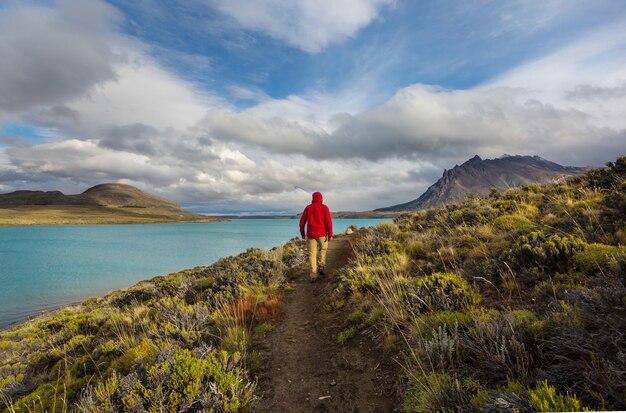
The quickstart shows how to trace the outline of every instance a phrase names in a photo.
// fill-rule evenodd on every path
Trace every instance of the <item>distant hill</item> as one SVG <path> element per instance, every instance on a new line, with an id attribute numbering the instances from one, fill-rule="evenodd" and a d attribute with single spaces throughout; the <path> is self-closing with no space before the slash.
<path id="1" fill-rule="evenodd" d="M 41 225 L 119 223 L 179 222 L 198 221 L 215 221 L 215 218 L 183 211 L 178 203 L 142 191 L 130 185 L 113 183 L 107 183 L 94 186 L 80 194 L 66 195 L 59 191 L 28 191 L 22 190 L 0 195 L 0 225 Z"/>
<path id="2" fill-rule="evenodd" d="M 563 166 L 536 156 L 510 156 L 506 155 L 500 158 L 483 160 L 476 154 L 475 156 L 461 165 L 457 165 L 449 170 L 444 170 L 443 176 L 416 199 L 405 203 L 374 210 L 378 212 L 407 211 L 431 208 L 461 201 L 470 195 L 487 195 L 493 189 L 501 191 L 533 183 L 552 183 L 561 182 L 569 177 L 582 173 L 586 168 Z"/>
<path id="3" fill-rule="evenodd" d="M 46 205 L 90 205 L 121 208 L 129 207 L 146 208 L 159 208 L 180 209 L 180 206 L 175 202 L 144 192 L 133 186 L 124 184 L 119 184 L 108 183 L 97 185 L 88 189 L 81 194 L 71 195 L 66 195 L 59 191 L 27 191 L 23 190 L 5 194 L 0 194 L 0 206 Z"/>

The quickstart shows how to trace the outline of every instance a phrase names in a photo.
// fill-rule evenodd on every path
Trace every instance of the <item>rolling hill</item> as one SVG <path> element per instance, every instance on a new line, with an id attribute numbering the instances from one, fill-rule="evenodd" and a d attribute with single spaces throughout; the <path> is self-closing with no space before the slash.
<path id="1" fill-rule="evenodd" d="M 94 186 L 80 194 L 66 195 L 59 191 L 26 191 L 22 190 L 0 195 L 0 225 L 49 225 L 72 224 L 110 224 L 133 223 L 180 222 L 214 221 L 218 218 L 195 214 L 182 210 L 178 203 L 142 191 L 130 185 L 113 183 L 107 183 Z"/>

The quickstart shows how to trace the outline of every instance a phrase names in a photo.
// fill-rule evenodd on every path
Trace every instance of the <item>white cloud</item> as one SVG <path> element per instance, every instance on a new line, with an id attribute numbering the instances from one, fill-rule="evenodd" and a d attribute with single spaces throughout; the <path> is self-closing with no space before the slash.
<path id="1" fill-rule="evenodd" d="M 607 127 L 618 130 L 626 128 L 626 95 L 623 90 L 626 79 L 626 55 L 624 51 L 626 44 L 626 20 L 623 19 L 584 36 L 577 41 L 553 53 L 519 67 L 487 83 L 484 87 L 505 86 L 520 89 L 519 99 L 534 99 L 549 103 L 559 108 L 583 112 L 589 116 L 589 122 L 598 127 Z M 597 93 L 590 94 L 591 90 Z"/>
<path id="2" fill-rule="evenodd" d="M 505 152 L 539 154 L 563 162 L 581 161 L 581 152 L 563 153 L 562 148 L 566 146 L 593 149 L 598 154 L 594 161 L 611 157 L 610 152 L 619 148 L 620 131 L 594 125 L 586 113 L 570 108 L 559 108 L 551 104 L 527 98 L 528 91 L 516 88 L 496 87 L 473 90 L 449 90 L 423 85 L 414 85 L 403 89 L 382 105 L 353 115 L 343 114 L 327 120 L 309 116 L 297 117 L 297 113 L 308 105 L 298 100 L 284 100 L 279 102 L 281 116 L 278 111 L 272 116 L 265 110 L 259 112 L 255 109 L 239 112 L 209 111 L 202 123 L 204 132 L 213 139 L 255 147 L 277 154 L 300 154 L 311 159 L 362 159 L 375 162 L 391 158 L 422 159 L 439 159 L 441 163 L 461 161 L 475 153 L 485 156 L 498 156 Z M 595 148 L 597 140 L 604 140 L 605 148 Z"/>
<path id="3" fill-rule="evenodd" d="M 13 148 L 8 151 L 13 163 L 21 170 L 31 173 L 39 173 L 68 178 L 97 177 L 104 179 L 117 179 L 130 176 L 136 179 L 150 179 L 156 182 L 164 183 L 170 180 L 168 171 L 169 167 L 153 163 L 149 157 L 132 153 L 115 151 L 99 147 L 96 142 L 70 139 L 59 142 L 36 145 L 31 147 Z"/>
<path id="4" fill-rule="evenodd" d="M 63 0 L 58 2 L 58 8 L 22 6 L 13 6 L 0 10 L 0 88 L 0 112 L 18 112 L 27 111 L 38 106 L 55 104 L 84 93 L 94 85 L 115 78 L 112 62 L 115 57 L 108 40 L 113 35 L 112 28 L 119 19 L 118 13 L 105 3 L 94 0 L 77 1 Z"/>
<path id="5" fill-rule="evenodd" d="M 370 108 L 366 97 L 377 87 L 375 70 L 367 70 L 345 87 L 332 93 L 314 88 L 282 99 L 272 99 L 261 91 L 237 86 L 229 88 L 236 97 L 259 102 L 250 108 L 238 111 L 222 99 L 197 89 L 195 84 L 166 70 L 150 56 L 148 46 L 116 34 L 112 28 L 116 13 L 95 0 L 84 3 L 94 9 L 112 12 L 110 17 L 97 20 L 95 42 L 100 51 L 95 67 L 106 69 L 100 75 L 65 84 L 69 89 L 38 90 L 39 96 L 31 95 L 31 88 L 12 83 L 15 100 L 0 103 L 0 112 L 20 111 L 37 125 L 52 128 L 56 138 L 45 144 L 25 145 L 7 141 L 8 149 L 0 149 L 0 189 L 24 189 L 24 182 L 39 186 L 31 189 L 74 189 L 75 192 L 106 180 L 129 183 L 178 201 L 297 211 L 310 200 L 310 192 L 321 190 L 334 210 L 363 210 L 397 204 L 418 196 L 443 170 L 478 154 L 483 157 L 494 157 L 504 153 L 536 154 L 568 165 L 600 164 L 626 152 L 626 59 L 620 51 L 626 45 L 626 34 L 617 25 L 605 28 L 551 55 L 515 70 L 486 85 L 466 90 L 452 90 L 419 83 L 399 90 L 389 100 Z M 310 52 L 352 35 L 373 20 L 386 2 L 254 2 L 252 6 L 235 10 L 241 1 L 215 3 L 248 29 L 260 30 Z M 61 42 L 65 20 L 78 22 L 69 11 L 19 9 L 37 22 L 55 21 L 39 28 L 54 44 Z M 27 35 L 14 26 L 0 28 L 20 34 L 13 44 L 21 44 L 20 55 L 37 56 L 37 42 L 17 40 Z M 24 72 L 37 83 L 59 78 L 58 70 L 35 72 L 33 67 Z M 66 58 L 74 68 L 85 68 L 93 61 L 78 52 Z M 20 65 L 0 68 L 0 81 L 12 78 L 7 74 L 20 70 Z M 317 13 L 316 4 L 329 8 L 327 16 Z M 341 13 L 348 6 L 358 11 L 353 15 Z M 259 16 L 245 15 L 249 10 L 261 10 Z M 80 27 L 68 37 L 78 36 Z"/>
<path id="6" fill-rule="evenodd" d="M 329 45 L 354 36 L 358 31 L 372 22 L 379 15 L 381 7 L 394 4 L 394 0 L 346 0 L 342 1 L 328 0 L 302 0 L 298 1 L 284 0 L 211 0 L 218 10 L 236 20 L 240 25 L 249 30 L 260 31 L 274 38 L 284 41 L 293 46 L 310 53 L 317 53 Z"/>
<path id="7" fill-rule="evenodd" d="M 66 107 L 79 114 L 82 124 L 89 127 L 88 133 L 98 133 L 100 128 L 110 125 L 144 124 L 156 129 L 172 128 L 179 129 L 188 128 L 200 120 L 208 108 L 223 103 L 220 99 L 200 92 L 194 85 L 164 70 L 148 57 L 136 51 L 126 49 L 124 53 L 127 57 L 128 62 L 115 65 L 116 80 L 99 84 L 92 88 L 89 93 L 77 99 L 65 102 Z"/>

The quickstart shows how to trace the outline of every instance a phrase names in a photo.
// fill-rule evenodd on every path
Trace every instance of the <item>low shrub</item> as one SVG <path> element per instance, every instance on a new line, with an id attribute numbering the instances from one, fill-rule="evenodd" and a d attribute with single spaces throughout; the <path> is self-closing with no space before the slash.
<path id="1" fill-rule="evenodd" d="M 344 344 L 356 335 L 358 331 L 357 327 L 353 326 L 352 326 L 342 331 L 338 334 L 337 339 L 339 344 Z"/>
<path id="2" fill-rule="evenodd" d="M 273 330 L 274 326 L 270 323 L 266 322 L 264 322 L 255 327 L 254 331 L 258 334 L 265 334 Z"/>
<path id="3" fill-rule="evenodd" d="M 426 313 L 417 317 L 412 320 L 412 324 L 421 331 L 435 330 L 442 326 L 449 328 L 455 325 L 464 328 L 471 325 L 475 319 L 470 313 L 455 311 L 438 311 L 436 312 L 432 312 Z"/>
<path id="4" fill-rule="evenodd" d="M 596 273 L 609 274 L 617 272 L 619 260 L 623 260 L 625 255 L 625 251 L 624 247 L 618 247 L 596 243 L 592 243 L 587 246 L 585 250 L 576 252 L 573 257 L 573 261 L 576 268 L 586 274 L 594 274 Z"/>
<path id="5" fill-rule="evenodd" d="M 86 388 L 77 404 L 78 411 L 87 413 L 117 411 L 189 411 L 192 407 L 194 411 L 238 412 L 250 407 L 253 400 L 254 385 L 246 379 L 240 354 L 201 348 L 193 352 L 187 349 L 163 349 L 157 356 L 154 363 L 122 377 L 114 371 L 108 378 Z"/>
<path id="6" fill-rule="evenodd" d="M 403 411 L 407 413 L 434 413 L 452 411 L 472 411 L 471 396 L 462 388 L 461 384 L 457 378 L 447 373 L 439 372 L 433 372 L 425 374 L 414 371 L 409 373 L 410 381 L 408 390 L 405 396 L 403 407 Z"/>
<path id="7" fill-rule="evenodd" d="M 536 269 L 542 272 L 557 272 L 565 273 L 571 266 L 572 258 L 576 253 L 585 249 L 587 245 L 582 239 L 574 236 L 546 235 L 541 232 L 533 232 L 520 236 L 517 240 L 505 255 L 504 258 L 509 261 L 518 269 Z"/>
<path id="8" fill-rule="evenodd" d="M 626 294 L 626 287 L 618 280 L 613 277 L 603 277 L 599 285 L 585 291 L 578 291 L 570 294 L 567 302 L 561 301 L 544 322 L 542 330 L 543 340 L 539 342 L 540 353 L 538 363 L 542 368 L 542 377 L 558 388 L 571 390 L 587 406 L 609 407 L 613 410 L 626 410 L 626 383 L 624 376 L 623 344 L 619 338 L 626 329 L 626 320 L 623 315 L 624 301 Z"/>
<path id="9" fill-rule="evenodd" d="M 462 351 L 468 351 L 470 360 L 474 360 L 470 369 L 486 383 L 497 384 L 504 383 L 508 377 L 523 381 L 528 381 L 534 358 L 531 349 L 527 348 L 524 338 L 524 323 L 517 322 L 513 317 L 505 315 L 486 321 L 478 321 L 465 333 L 461 343 Z"/>
<path id="10" fill-rule="evenodd" d="M 523 232 L 527 232 L 531 230 L 533 226 L 532 222 L 527 218 L 521 215 L 515 214 L 508 214 L 497 217 L 492 224 L 494 228 L 500 231 L 505 232 L 519 233 Z"/>
<path id="11" fill-rule="evenodd" d="M 424 358 L 428 360 L 430 369 L 444 371 L 451 371 L 458 367 L 460 356 L 460 350 L 459 346 L 460 340 L 460 336 L 458 324 L 454 324 L 450 326 L 446 325 L 442 325 L 431 331 L 432 335 L 422 341 L 423 346 Z"/>
<path id="12" fill-rule="evenodd" d="M 349 325 L 360 325 L 364 318 L 364 313 L 360 310 L 355 310 L 348 316 L 346 320 Z"/>
<path id="13" fill-rule="evenodd" d="M 557 393 L 556 389 L 545 381 L 542 381 L 536 385 L 534 389 L 529 389 L 529 399 L 534 408 L 541 412 L 568 412 L 591 411 L 587 408 L 583 408 L 581 402 L 573 395 L 568 392 L 564 397 L 562 394 Z"/>
<path id="14" fill-rule="evenodd" d="M 479 301 L 478 295 L 473 291 L 468 283 L 462 278 L 456 274 L 450 273 L 434 273 L 427 276 L 414 279 L 407 289 L 407 297 L 408 305 L 416 312 L 441 311 L 462 311 L 475 304 Z"/>

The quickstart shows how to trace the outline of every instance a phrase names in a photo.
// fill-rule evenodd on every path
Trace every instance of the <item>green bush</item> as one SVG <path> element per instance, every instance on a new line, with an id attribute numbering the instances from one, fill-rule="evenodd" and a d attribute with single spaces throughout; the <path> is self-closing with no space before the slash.
<path id="1" fill-rule="evenodd" d="M 465 280 L 456 274 L 450 273 L 433 273 L 433 274 L 413 280 L 412 284 L 408 287 L 407 294 L 408 303 L 411 307 L 419 312 L 438 311 L 462 311 L 479 302 L 478 296 L 471 288 Z"/>
<path id="2" fill-rule="evenodd" d="M 248 381 L 241 365 L 242 359 L 239 353 L 231 353 L 203 348 L 196 352 L 180 348 L 175 350 L 167 349 L 161 351 L 152 365 L 146 365 L 125 376 L 120 376 L 114 371 L 110 377 L 93 386 L 88 386 L 81 396 L 78 405 L 80 411 L 98 412 L 117 411 L 182 411 L 187 411 L 194 406 L 194 411 L 237 412 L 248 409 L 253 401 L 254 385 Z"/>
<path id="3" fill-rule="evenodd" d="M 355 326 L 352 326 L 342 331 L 338 334 L 337 339 L 339 344 L 344 344 L 356 335 L 358 330 Z"/>
<path id="4" fill-rule="evenodd" d="M 151 364 L 156 356 L 158 348 L 152 340 L 148 338 L 143 340 L 136 346 L 125 352 L 123 356 L 117 359 L 113 364 L 113 368 L 125 373 L 129 373 L 136 364 Z"/>
<path id="5" fill-rule="evenodd" d="M 518 205 L 517 201 L 509 199 L 503 200 L 496 200 L 491 203 L 492 208 L 493 208 L 502 214 L 509 214 L 517 211 Z"/>
<path id="6" fill-rule="evenodd" d="M 350 314 L 347 318 L 346 320 L 349 325 L 358 325 L 362 322 L 364 318 L 364 313 L 360 310 L 356 310 Z"/>
<path id="7" fill-rule="evenodd" d="M 532 222 L 527 218 L 523 216 L 515 214 L 506 214 L 508 215 L 503 215 L 497 218 L 493 221 L 493 227 L 498 230 L 504 232 L 512 232 L 516 233 L 527 232 L 531 230 L 533 226 Z"/>
<path id="8" fill-rule="evenodd" d="M 469 394 L 462 388 L 458 379 L 447 373 L 441 372 L 433 372 L 425 374 L 415 371 L 410 374 L 410 381 L 409 388 L 405 396 L 403 407 L 403 412 L 410 413 L 435 413 L 453 411 L 472 411 L 471 398 Z"/>
<path id="9" fill-rule="evenodd" d="M 468 202 L 462 207 L 449 212 L 447 221 L 453 224 L 458 224 L 463 223 L 470 225 L 478 224 L 487 222 L 493 219 L 498 214 L 498 210 L 494 209 L 489 205 L 471 204 Z"/>
<path id="10" fill-rule="evenodd" d="M 63 393 L 63 389 L 56 386 L 50 383 L 44 383 L 14 404 L 12 408 L 17 412 L 39 412 L 43 413 L 48 411 L 49 407 L 53 406 L 57 402 L 59 407 L 63 405 L 64 401 Z"/>
<path id="11" fill-rule="evenodd" d="M 523 216 L 528 217 L 535 217 L 538 213 L 538 207 L 535 205 L 523 202 L 520 202 L 513 199 L 503 199 L 501 200 L 496 200 L 491 203 L 492 208 L 497 211 L 501 214 L 512 214 L 516 213 Z"/>
<path id="12" fill-rule="evenodd" d="M 537 410 L 541 412 L 566 412 L 591 411 L 588 409 L 583 407 L 575 395 L 568 393 L 564 396 L 558 393 L 555 388 L 547 383 L 547 381 L 543 381 L 538 383 L 535 388 L 529 390 L 529 395 L 530 401 Z"/>
<path id="13" fill-rule="evenodd" d="M 546 235 L 541 232 L 530 232 L 532 233 L 520 236 L 513 246 L 507 253 L 506 258 L 510 261 L 518 268 L 524 268 L 529 269 L 536 268 L 541 271 L 549 272 L 558 271 L 564 273 L 570 268 L 573 257 L 576 253 L 585 249 L 587 245 L 584 241 L 577 237 L 564 235 Z"/>
<path id="14" fill-rule="evenodd" d="M 410 242 L 406 249 L 409 256 L 414 259 L 423 259 L 427 258 L 429 251 L 428 247 L 423 241 L 417 240 L 413 240 L 415 241 Z"/>
<path id="15" fill-rule="evenodd" d="M 258 334 L 264 334 L 269 332 L 273 330 L 275 328 L 274 327 L 271 323 L 265 322 L 264 322 L 255 327 L 254 331 Z"/>
<path id="16" fill-rule="evenodd" d="M 185 402 L 189 402 L 195 399 L 198 395 L 202 379 L 209 367 L 209 360 L 196 357 L 188 350 L 179 350 L 176 354 L 173 361 L 169 378 L 165 385 L 166 390 L 168 394 L 168 400 L 171 407 L 174 408 L 180 406 Z"/>
<path id="17" fill-rule="evenodd" d="M 618 259 L 623 259 L 624 255 L 624 247 L 618 247 L 597 243 L 593 243 L 588 245 L 585 250 L 576 252 L 573 257 L 575 267 L 586 274 L 593 274 L 598 272 L 603 273 L 612 273 L 616 271 L 618 266 Z"/>
<path id="18" fill-rule="evenodd" d="M 439 311 L 435 312 L 431 312 L 421 315 L 413 320 L 413 324 L 422 331 L 431 330 L 435 330 L 442 326 L 446 326 L 449 328 L 456 325 L 461 328 L 465 328 L 473 323 L 473 317 L 470 313 L 455 311 Z"/>

